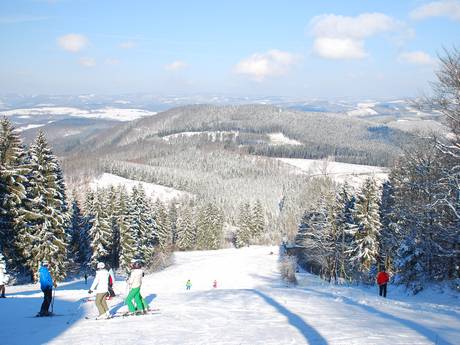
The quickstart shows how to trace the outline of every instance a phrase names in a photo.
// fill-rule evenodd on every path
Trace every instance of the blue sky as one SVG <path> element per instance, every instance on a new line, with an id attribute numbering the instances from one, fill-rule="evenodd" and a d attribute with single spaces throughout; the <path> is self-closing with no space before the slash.
<path id="1" fill-rule="evenodd" d="M 331 98 L 340 97 L 403 97 L 416 95 L 427 89 L 429 80 L 433 80 L 437 54 L 445 47 L 458 46 L 460 34 L 460 0 L 424 1 L 417 0 L 331 1 L 248 1 L 161 1 L 133 0 L 129 1 L 99 0 L 0 0 L 0 93 L 73 94 L 88 93 L 107 94 L 144 92 L 163 95 L 213 93 L 243 96 L 270 95 Z"/>

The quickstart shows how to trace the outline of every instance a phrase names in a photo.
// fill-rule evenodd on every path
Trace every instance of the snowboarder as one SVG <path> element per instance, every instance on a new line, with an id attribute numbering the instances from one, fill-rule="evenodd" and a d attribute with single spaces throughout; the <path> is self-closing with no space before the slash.
<path id="1" fill-rule="evenodd" d="M 213 288 L 217 288 L 217 282 L 215 279 L 213 283 Z"/>
<path id="2" fill-rule="evenodd" d="M 41 289 L 44 294 L 44 299 L 40 311 L 40 312 L 36 315 L 40 317 L 45 316 L 49 316 L 53 315 L 49 312 L 49 307 L 52 301 L 52 289 L 57 287 L 56 283 L 53 279 L 49 271 L 49 261 L 44 260 L 41 265 L 39 272 L 40 285 Z"/>
<path id="3" fill-rule="evenodd" d="M 105 299 L 108 293 L 109 273 L 105 268 L 105 264 L 102 262 L 98 262 L 97 267 L 97 271 L 93 282 L 88 292 L 90 295 L 94 290 L 96 293 L 96 306 L 99 312 L 99 316 L 96 318 L 97 320 L 102 319 L 107 319 L 111 317 L 107 303 Z"/>
<path id="4" fill-rule="evenodd" d="M 109 272 L 109 276 L 108 289 L 109 295 L 108 299 L 109 299 L 115 296 L 115 291 L 114 293 L 113 287 L 115 280 L 115 276 L 114 272 L 112 268 L 110 268 L 108 272 Z"/>
<path id="5" fill-rule="evenodd" d="M 192 284 L 189 278 L 186 283 L 186 290 L 190 290 L 192 285 Z"/>
<path id="6" fill-rule="evenodd" d="M 140 289 L 142 284 L 142 279 L 144 274 L 143 272 L 141 263 L 139 261 L 135 261 L 132 265 L 132 270 L 128 279 L 127 284 L 128 282 L 129 293 L 125 301 L 128 306 L 129 312 L 130 314 L 139 313 L 145 313 L 145 306 L 142 298 L 140 293 Z M 132 304 L 134 299 L 136 305 Z"/>
<path id="7" fill-rule="evenodd" d="M 6 268 L 4 262 L 0 260 L 0 298 L 6 298 L 5 293 L 5 287 L 8 282 L 9 278 L 9 277 L 6 273 Z M 0 253 L 0 258 L 1 260 L 2 256 Z"/>
<path id="8" fill-rule="evenodd" d="M 377 283 L 379 286 L 379 296 L 384 296 L 382 297 L 386 298 L 387 290 L 387 284 L 389 281 L 389 276 L 384 266 L 381 271 L 377 274 Z"/>

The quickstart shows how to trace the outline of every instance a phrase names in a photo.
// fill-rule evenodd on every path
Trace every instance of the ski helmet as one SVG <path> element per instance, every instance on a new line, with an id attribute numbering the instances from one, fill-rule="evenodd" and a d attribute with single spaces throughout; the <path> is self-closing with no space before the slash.
<path id="1" fill-rule="evenodd" d="M 105 264 L 102 262 L 98 262 L 97 267 L 97 269 L 104 269 L 105 268 Z"/>

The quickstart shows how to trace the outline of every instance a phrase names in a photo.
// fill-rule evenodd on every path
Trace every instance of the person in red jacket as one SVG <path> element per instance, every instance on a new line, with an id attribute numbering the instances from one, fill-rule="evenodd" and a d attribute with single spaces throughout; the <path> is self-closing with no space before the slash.
<path id="1" fill-rule="evenodd" d="M 381 271 L 377 274 L 377 283 L 379 286 L 379 295 L 384 297 L 385 298 L 386 298 L 387 290 L 387 284 L 389 281 L 389 276 L 384 266 Z"/>

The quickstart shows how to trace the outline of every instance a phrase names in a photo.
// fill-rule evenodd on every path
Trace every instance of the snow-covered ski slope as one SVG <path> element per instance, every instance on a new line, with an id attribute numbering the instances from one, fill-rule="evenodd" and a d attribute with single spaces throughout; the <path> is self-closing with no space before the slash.
<path id="1" fill-rule="evenodd" d="M 249 248 L 198 252 L 176 253 L 176 264 L 163 271 L 146 277 L 141 292 L 152 308 L 160 308 L 159 314 L 99 321 L 85 320 L 85 316 L 96 316 L 95 302 L 83 302 L 89 286 L 80 281 L 64 284 L 57 289 L 54 311 L 65 316 L 50 318 L 29 318 L 40 308 L 41 294 L 35 285 L 8 287 L 9 298 L 0 301 L 0 341 L 1 345 L 26 344 L 55 344 L 126 345 L 130 344 L 185 345 L 210 344 L 214 345 L 243 344 L 285 345 L 290 344 L 460 344 L 460 308 L 458 298 L 444 294 L 424 294 L 413 297 L 404 296 L 400 293 L 395 295 L 393 286 L 389 286 L 389 298 L 385 300 L 376 296 L 376 289 L 331 286 L 310 275 L 300 275 L 300 287 L 289 287 L 280 280 L 277 265 L 277 249 L 272 247 L 253 247 Z M 121 312 L 126 309 L 120 297 L 108 302 L 113 312 Z M 119 294 L 125 295 L 125 284 L 119 280 L 115 288 Z M 190 291 L 185 291 L 185 281 L 190 278 L 193 285 Z M 217 289 L 212 288 L 213 280 L 217 280 Z"/>

